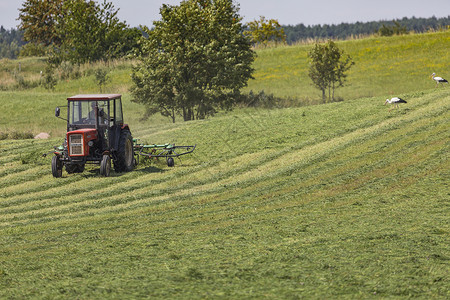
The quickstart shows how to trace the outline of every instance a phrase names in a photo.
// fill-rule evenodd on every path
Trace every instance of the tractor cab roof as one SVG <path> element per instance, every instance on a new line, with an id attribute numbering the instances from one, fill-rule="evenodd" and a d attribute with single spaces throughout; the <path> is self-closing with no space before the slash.
<path id="1" fill-rule="evenodd" d="M 80 94 L 78 95 L 77 95 L 67 98 L 67 100 L 72 101 L 74 100 L 79 101 L 100 101 L 111 100 L 121 98 L 121 94 Z"/>

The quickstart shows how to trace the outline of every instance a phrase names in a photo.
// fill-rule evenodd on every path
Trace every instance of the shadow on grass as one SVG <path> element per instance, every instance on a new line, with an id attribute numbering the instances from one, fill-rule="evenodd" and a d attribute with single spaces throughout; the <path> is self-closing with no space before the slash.
<path id="1" fill-rule="evenodd" d="M 150 173 L 163 173 L 167 171 L 168 170 L 162 169 L 158 167 L 148 165 L 142 168 L 136 169 L 132 172 Z"/>
<path id="2" fill-rule="evenodd" d="M 131 172 L 146 173 L 146 174 L 153 173 L 162 173 L 166 171 L 166 170 L 153 166 L 146 166 L 135 169 L 133 171 L 129 171 Z M 104 177 L 100 174 L 100 168 L 89 168 L 91 169 L 86 169 L 84 172 L 79 175 L 81 175 L 86 178 L 100 177 Z M 129 172 L 115 172 L 113 168 L 112 167 L 109 178 L 110 177 L 120 177 L 129 173 Z M 73 174 L 68 174 L 66 173 L 66 175 L 71 175 Z M 63 174 L 63 178 L 64 176 L 65 174 Z"/>

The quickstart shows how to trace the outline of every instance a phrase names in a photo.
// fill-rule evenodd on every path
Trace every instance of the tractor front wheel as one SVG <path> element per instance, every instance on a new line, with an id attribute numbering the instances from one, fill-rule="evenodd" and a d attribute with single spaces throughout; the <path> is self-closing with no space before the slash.
<path id="1" fill-rule="evenodd" d="M 107 177 L 109 177 L 111 168 L 111 160 L 109 155 L 103 155 L 102 160 L 100 164 L 100 175 Z"/>
<path id="2" fill-rule="evenodd" d="M 52 175 L 56 178 L 62 177 L 62 171 L 63 165 L 58 156 L 57 157 L 56 155 L 52 157 L 52 161 L 51 166 L 52 164 Z"/>

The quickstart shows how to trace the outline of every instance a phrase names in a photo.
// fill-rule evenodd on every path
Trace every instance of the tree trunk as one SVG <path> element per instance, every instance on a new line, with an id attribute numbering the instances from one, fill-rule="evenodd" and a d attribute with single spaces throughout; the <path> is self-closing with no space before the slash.
<path id="1" fill-rule="evenodd" d="M 190 107 L 187 108 L 183 107 L 183 115 L 184 121 L 186 121 L 193 120 L 194 118 L 194 114 L 192 108 Z"/>
<path id="2" fill-rule="evenodd" d="M 175 123 L 175 110 L 176 109 L 172 108 L 172 114 L 171 115 L 173 123 Z"/>
<path id="3" fill-rule="evenodd" d="M 330 102 L 331 98 L 331 85 L 328 85 L 328 102 Z"/>
<path id="4" fill-rule="evenodd" d="M 188 120 L 187 117 L 188 119 L 186 107 L 183 107 L 183 120 L 186 121 Z"/>
<path id="5" fill-rule="evenodd" d="M 333 80 L 332 94 L 332 101 L 336 100 L 335 99 L 334 97 L 335 89 L 335 83 Z"/>

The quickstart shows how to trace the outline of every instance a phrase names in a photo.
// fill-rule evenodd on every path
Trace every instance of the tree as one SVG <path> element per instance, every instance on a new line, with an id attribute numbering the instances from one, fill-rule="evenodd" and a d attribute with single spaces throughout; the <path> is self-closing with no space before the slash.
<path id="1" fill-rule="evenodd" d="M 280 42 L 285 43 L 286 41 L 286 36 L 283 27 L 279 24 L 278 20 L 272 19 L 266 20 L 264 16 L 260 16 L 260 20 L 255 20 L 248 23 L 247 24 L 248 29 L 245 33 L 251 37 L 254 43 L 267 45 L 271 41 L 276 43 Z"/>
<path id="2" fill-rule="evenodd" d="M 104 1 L 101 5 L 97 5 L 95 1 L 77 0 L 65 0 L 63 7 L 63 12 L 59 23 L 64 25 L 58 27 L 57 31 L 62 41 L 61 46 L 53 53 L 57 62 L 67 60 L 77 64 L 120 57 L 124 54 L 121 50 L 126 49 L 125 42 L 125 37 L 127 26 L 117 18 L 118 9 L 116 10 L 111 2 Z M 134 43 L 136 45 L 137 39 Z"/>
<path id="3" fill-rule="evenodd" d="M 109 79 L 108 72 L 109 72 L 107 69 L 99 68 L 97 69 L 96 69 L 94 73 L 96 82 L 99 87 L 100 93 L 102 93 L 102 87 L 104 87 L 110 78 Z"/>
<path id="4" fill-rule="evenodd" d="M 117 18 L 118 9 L 115 9 L 112 3 L 105 0 L 100 4 L 90 0 L 26 0 L 23 5 L 19 18 L 21 22 L 20 27 L 24 32 L 24 39 L 38 45 L 43 45 L 49 49 L 50 61 L 56 65 L 66 60 L 76 64 L 100 60 L 106 60 L 123 56 L 129 53 L 133 47 L 137 47 L 137 42 L 141 32 L 137 29 L 131 29 Z M 32 50 L 41 48 L 37 47 L 28 47 Z"/>
<path id="5" fill-rule="evenodd" d="M 7 30 L 2 26 L 0 26 L 0 59 L 3 58 L 15 59 L 19 53 L 20 47 L 24 45 L 23 36 L 20 30 L 13 29 Z"/>
<path id="6" fill-rule="evenodd" d="M 342 49 L 341 51 L 333 41 L 329 40 L 327 43 L 322 45 L 317 42 L 308 54 L 310 61 L 309 75 L 315 86 L 322 91 L 322 98 L 325 103 L 326 101 L 326 92 L 328 89 L 328 100 L 334 100 L 334 94 L 335 88 L 342 87 L 346 79 L 346 73 L 354 63 L 349 55 L 346 55 Z"/>
<path id="7" fill-rule="evenodd" d="M 37 44 L 44 44 L 45 46 L 54 45 L 60 45 L 61 41 L 59 34 L 57 32 L 58 22 L 62 13 L 63 0 L 26 0 L 22 5 L 19 16 L 20 23 L 19 28 L 23 31 L 25 40 Z"/>
<path id="8" fill-rule="evenodd" d="M 386 26 L 384 23 L 382 26 L 378 31 L 378 33 L 382 36 L 391 36 L 395 34 L 396 35 L 403 35 L 407 33 L 407 29 L 405 26 L 401 26 L 399 22 L 395 21 L 392 22 L 394 22 L 394 26 Z"/>
<path id="9" fill-rule="evenodd" d="M 45 88 L 49 90 L 54 90 L 55 87 L 57 83 L 57 80 L 54 75 L 54 71 L 51 65 L 47 64 L 45 69 L 43 81 L 42 83 Z"/>
<path id="10" fill-rule="evenodd" d="M 135 102 L 145 105 L 148 114 L 160 113 L 171 118 L 174 123 L 177 115 L 181 115 L 184 120 L 202 119 L 215 113 L 218 108 L 230 109 L 239 96 L 240 89 L 245 86 L 253 71 L 251 66 L 256 55 L 251 49 L 251 43 L 249 38 L 243 35 L 243 26 L 238 11 L 232 0 L 184 0 L 177 6 L 163 5 L 160 10 L 162 20 L 153 23 L 154 29 L 142 28 L 149 37 L 141 39 L 142 51 L 137 54 L 138 64 L 133 68 L 132 77 L 133 85 L 131 89 Z"/>
<path id="11" fill-rule="evenodd" d="M 78 64 L 97 60 L 104 54 L 102 42 L 103 38 L 102 25 L 99 16 L 99 8 L 94 1 L 74 0 L 64 1 L 63 8 L 63 12 L 58 20 L 64 21 L 64 25 L 57 28 L 57 32 L 62 41 L 61 47 L 54 49 L 53 56 L 56 63 L 60 63 L 65 60 Z"/>

